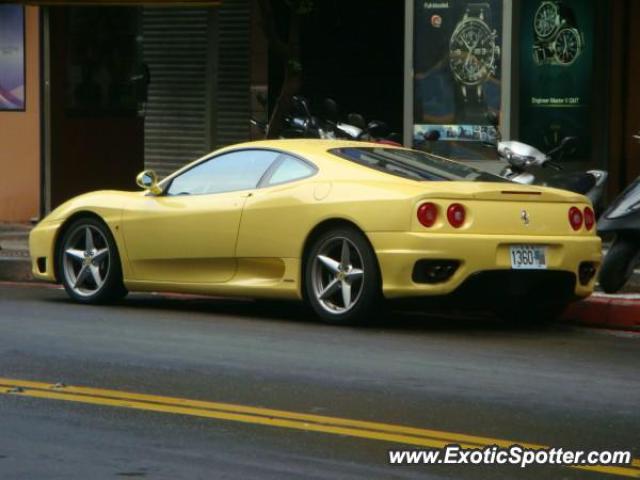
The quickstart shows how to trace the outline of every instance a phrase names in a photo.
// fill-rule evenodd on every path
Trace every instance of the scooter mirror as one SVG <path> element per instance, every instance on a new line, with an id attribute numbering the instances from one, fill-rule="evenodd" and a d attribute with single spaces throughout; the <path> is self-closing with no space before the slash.
<path id="1" fill-rule="evenodd" d="M 576 146 L 577 142 L 577 137 L 572 136 L 568 136 L 563 138 L 560 144 L 560 147 L 564 149 L 568 149 L 573 148 Z"/>
<path id="2" fill-rule="evenodd" d="M 323 102 L 323 106 L 325 114 L 326 119 L 333 122 L 336 122 L 338 117 L 338 107 L 336 101 L 331 98 L 325 98 Z"/>
<path id="3" fill-rule="evenodd" d="M 372 137 L 376 138 L 380 138 L 387 137 L 389 133 L 389 127 L 385 122 L 376 120 L 372 120 L 367 126 L 367 130 Z"/>
<path id="4" fill-rule="evenodd" d="M 296 95 L 292 97 L 292 101 L 294 108 L 300 113 L 304 114 L 307 118 L 311 118 L 311 115 L 308 103 L 304 97 Z"/>
<path id="5" fill-rule="evenodd" d="M 352 125 L 357 127 L 363 130 L 367 127 L 365 123 L 364 118 L 361 114 L 355 113 L 350 113 L 347 118 L 347 122 Z"/>

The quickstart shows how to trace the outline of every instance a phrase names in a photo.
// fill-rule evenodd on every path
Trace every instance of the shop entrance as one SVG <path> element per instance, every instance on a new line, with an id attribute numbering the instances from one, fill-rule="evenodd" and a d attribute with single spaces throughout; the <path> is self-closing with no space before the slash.
<path id="1" fill-rule="evenodd" d="M 626 108 L 625 117 L 624 142 L 624 153 L 626 168 L 624 183 L 629 183 L 640 174 L 640 142 L 633 136 L 640 135 L 640 92 L 638 88 L 640 81 L 640 51 L 637 47 L 640 43 L 640 2 L 629 2 L 628 23 L 629 40 L 627 46 L 628 50 L 626 80 L 626 100 L 624 104 Z"/>
<path id="2" fill-rule="evenodd" d="M 57 7 L 49 9 L 50 47 L 50 151 L 49 169 L 50 203 L 51 209 L 75 195 L 98 189 L 135 189 L 134 177 L 144 166 L 144 126 L 143 115 L 148 79 L 142 60 L 141 25 L 141 9 L 133 7 Z"/>

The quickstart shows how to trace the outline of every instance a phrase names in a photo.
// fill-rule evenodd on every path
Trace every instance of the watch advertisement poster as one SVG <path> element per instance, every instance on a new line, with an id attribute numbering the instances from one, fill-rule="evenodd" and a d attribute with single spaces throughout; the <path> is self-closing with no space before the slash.
<path id="1" fill-rule="evenodd" d="M 524 0 L 522 4 L 520 49 L 520 139 L 546 152 L 554 147 L 566 136 L 577 136 L 576 149 L 565 157 L 569 159 L 586 159 L 590 157 L 592 71 L 594 67 L 594 38 L 595 18 L 593 1 L 581 0 Z"/>
<path id="2" fill-rule="evenodd" d="M 24 30 L 24 9 L 23 5 L 5 4 L 0 4 L 0 111 L 23 111 L 25 107 L 25 62 L 24 41 L 25 37 Z"/>
<path id="3" fill-rule="evenodd" d="M 473 142 L 495 140 L 496 132 L 487 119 L 487 112 L 500 113 L 501 82 L 502 0 L 491 0 L 483 2 L 458 0 L 438 1 L 415 0 L 414 39 L 414 144 L 419 145 L 424 141 L 425 134 L 438 131 L 440 141 Z"/>

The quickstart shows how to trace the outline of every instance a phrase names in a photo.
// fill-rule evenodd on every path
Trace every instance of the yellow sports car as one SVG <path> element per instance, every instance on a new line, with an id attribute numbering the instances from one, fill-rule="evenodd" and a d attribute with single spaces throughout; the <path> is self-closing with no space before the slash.
<path id="1" fill-rule="evenodd" d="M 299 139 L 252 142 L 224 148 L 193 162 L 158 183 L 155 174 L 148 170 L 137 176 L 142 192 L 100 191 L 82 195 L 62 204 L 38 224 L 29 237 L 34 276 L 40 279 L 61 282 L 71 298 L 83 303 L 100 303 L 123 297 L 129 291 L 166 291 L 261 298 L 296 299 L 305 300 L 322 320 L 340 324 L 367 320 L 381 299 L 440 297 L 454 300 L 458 306 L 477 303 L 502 313 L 517 312 L 518 317 L 556 314 L 571 301 L 591 294 L 601 257 L 601 243 L 594 231 L 594 215 L 587 197 L 560 190 L 520 185 L 443 158 L 410 149 L 372 143 Z"/>

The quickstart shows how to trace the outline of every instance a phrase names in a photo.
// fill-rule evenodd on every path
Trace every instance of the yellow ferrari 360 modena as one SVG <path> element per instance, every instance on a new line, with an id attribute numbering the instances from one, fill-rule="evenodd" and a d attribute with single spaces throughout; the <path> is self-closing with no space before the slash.
<path id="1" fill-rule="evenodd" d="M 556 314 L 571 301 L 591 295 L 601 256 L 601 243 L 594 231 L 594 214 L 587 197 L 557 189 L 518 185 L 459 163 L 419 151 L 375 143 L 300 139 L 251 142 L 227 147 L 200 158 L 159 182 L 152 170 L 141 173 L 136 180 L 144 192 L 100 191 L 81 195 L 56 208 L 33 229 L 29 238 L 34 277 L 63 284 L 69 296 L 81 303 L 101 303 L 118 299 L 130 291 L 164 291 L 244 297 L 305 300 L 324 321 L 341 324 L 368 320 L 381 299 L 453 299 L 458 306 L 479 304 L 497 311 L 538 318 Z"/>

